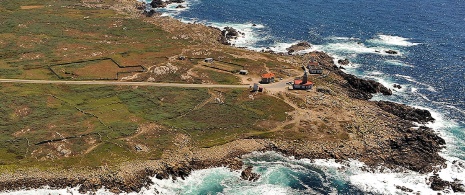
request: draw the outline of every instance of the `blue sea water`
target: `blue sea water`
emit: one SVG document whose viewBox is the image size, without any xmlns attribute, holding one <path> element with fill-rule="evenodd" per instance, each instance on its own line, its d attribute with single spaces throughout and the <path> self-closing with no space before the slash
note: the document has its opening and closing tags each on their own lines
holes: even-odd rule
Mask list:
<svg viewBox="0 0 465 195">
<path fill-rule="evenodd" d="M 465 182 L 465 167 L 459 163 L 465 164 L 465 6 L 465 0 L 417 0 L 403 1 L 381 0 L 376 1 L 360 0 L 334 0 L 330 1 L 312 0 L 186 0 L 187 9 L 175 9 L 176 3 L 158 11 L 186 22 L 198 22 L 218 27 L 231 26 L 245 32 L 245 36 L 238 39 L 234 45 L 256 50 L 270 48 L 276 51 L 283 51 L 292 44 L 301 41 L 307 41 L 313 45 L 312 49 L 327 52 L 337 59 L 348 59 L 352 62 L 345 71 L 358 76 L 376 80 L 391 88 L 394 83 L 402 85 L 402 89 L 395 91 L 393 96 L 374 96 L 374 100 L 383 99 L 402 103 L 430 110 L 436 119 L 436 123 L 428 124 L 447 140 L 447 147 L 441 155 L 448 160 L 447 167 L 439 172 L 440 177 L 446 180 L 460 179 Z M 366 171 L 363 164 L 355 160 L 344 162 L 335 162 L 331 159 L 319 160 L 298 160 L 272 152 L 254 153 L 244 157 L 245 164 L 254 166 L 254 171 L 262 175 L 257 182 L 242 181 L 239 173 L 222 167 L 195 171 L 184 180 L 153 180 L 155 184 L 142 190 L 142 194 L 153 194 L 157 192 L 163 194 L 292 194 L 407 194 L 395 186 L 404 186 L 413 190 L 412 194 L 438 194 L 428 187 L 427 176 L 413 172 L 397 172 L 388 170 Z M 51 190 L 34 190 L 32 194 L 68 194 L 76 192 L 76 189 Z M 386 50 L 399 50 L 399 55 L 387 55 Z M 97 194 L 110 194 L 107 190 L 101 189 Z M 454 194 L 450 189 L 440 192 L 446 194 Z M 20 191 L 15 194 L 31 194 L 27 191 Z"/>
</svg>

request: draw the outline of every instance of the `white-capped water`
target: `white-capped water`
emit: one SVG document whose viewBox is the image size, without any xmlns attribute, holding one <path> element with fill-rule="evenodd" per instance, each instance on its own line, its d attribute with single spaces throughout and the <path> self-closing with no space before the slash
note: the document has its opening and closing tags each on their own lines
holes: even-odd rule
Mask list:
<svg viewBox="0 0 465 195">
<path fill-rule="evenodd" d="M 410 42 L 410 40 L 409 38 L 399 37 L 401 36 L 386 35 L 380 34 L 373 38 L 366 41 L 368 42 L 379 45 L 389 45 L 406 47 L 415 46 L 421 43 L 416 43 Z"/>
</svg>

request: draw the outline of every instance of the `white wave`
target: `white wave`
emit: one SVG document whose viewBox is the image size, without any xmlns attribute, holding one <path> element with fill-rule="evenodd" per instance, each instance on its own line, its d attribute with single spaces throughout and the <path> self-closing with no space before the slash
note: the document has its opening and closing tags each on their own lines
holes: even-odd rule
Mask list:
<svg viewBox="0 0 465 195">
<path fill-rule="evenodd" d="M 402 56 L 403 54 L 402 52 L 398 51 L 398 53 L 393 55 L 394 54 L 389 54 L 384 51 L 391 50 L 392 50 L 392 48 L 386 47 L 376 46 L 378 47 L 370 47 L 366 46 L 363 42 L 348 40 L 350 41 L 327 43 L 323 45 L 315 45 L 315 50 L 325 52 L 331 55 L 331 56 L 336 55 L 342 55 L 346 57 L 347 58 L 354 58 L 358 56 L 356 55 L 363 54 L 373 54 L 387 56 Z"/>
<path fill-rule="evenodd" d="M 414 66 L 407 63 L 403 62 L 399 60 L 386 60 L 385 62 L 392 65 L 398 66 L 413 67 L 414 67 Z"/>
<path fill-rule="evenodd" d="M 369 74 L 364 77 L 370 79 L 371 79 L 376 81 L 380 83 L 386 87 L 388 88 L 392 88 L 393 85 L 397 83 L 394 82 L 389 78 L 383 76 L 377 75 L 373 75 Z"/>
<path fill-rule="evenodd" d="M 433 92 L 437 92 L 435 88 L 433 86 L 423 83 L 420 82 L 415 80 L 410 76 L 403 75 L 399 74 L 395 74 L 395 76 L 403 78 L 406 80 L 416 84 L 419 85 L 426 87 L 427 90 Z"/>
<path fill-rule="evenodd" d="M 361 38 L 347 37 L 341 37 L 335 36 L 332 36 L 324 38 L 327 40 L 341 41 L 339 40 L 348 41 L 359 41 L 360 39 Z"/>
<path fill-rule="evenodd" d="M 182 12 L 187 10 L 194 4 L 199 3 L 199 0 L 187 0 L 181 3 L 171 3 L 166 6 L 167 7 L 161 8 L 156 8 L 157 11 L 161 11 L 162 13 L 161 17 L 162 16 L 166 16 L 175 17 L 181 13 Z M 150 3 L 151 1 L 152 0 L 147 0 L 146 3 Z M 137 0 L 140 1 L 145 1 L 143 0 Z M 182 6 L 180 7 L 178 9 L 178 6 Z M 162 1 L 166 1 L 168 0 L 164 0 Z"/>
<path fill-rule="evenodd" d="M 370 71 L 372 72 L 368 72 L 367 75 L 374 75 L 375 76 L 380 75 L 384 75 L 384 73 L 379 71 Z"/>
<path fill-rule="evenodd" d="M 408 41 L 411 39 L 398 36 L 385 35 L 379 34 L 381 35 L 377 35 L 377 37 L 372 39 L 366 40 L 369 42 L 374 44 L 383 45 L 390 45 L 407 47 L 414 46 L 419 44 L 421 43 L 413 43 Z"/>
</svg>

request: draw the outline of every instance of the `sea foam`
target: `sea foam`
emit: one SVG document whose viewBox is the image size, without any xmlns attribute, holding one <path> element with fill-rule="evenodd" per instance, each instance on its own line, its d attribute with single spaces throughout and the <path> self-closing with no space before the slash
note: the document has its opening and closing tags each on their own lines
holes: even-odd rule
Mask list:
<svg viewBox="0 0 465 195">
<path fill-rule="evenodd" d="M 375 44 L 382 45 L 389 45 L 407 47 L 414 46 L 419 44 L 421 43 L 413 43 L 409 41 L 411 39 L 398 36 L 386 35 L 381 34 L 379 35 L 378 35 L 374 38 L 368 40 L 368 42 Z"/>
</svg>

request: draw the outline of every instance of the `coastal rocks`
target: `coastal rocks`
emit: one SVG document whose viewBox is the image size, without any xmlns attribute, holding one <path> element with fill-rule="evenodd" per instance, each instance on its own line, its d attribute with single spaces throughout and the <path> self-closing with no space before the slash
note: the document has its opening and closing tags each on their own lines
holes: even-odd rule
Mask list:
<svg viewBox="0 0 465 195">
<path fill-rule="evenodd" d="M 258 180 L 260 177 L 260 175 L 256 173 L 252 172 L 252 166 L 248 166 L 246 169 L 241 172 L 241 177 L 243 180 L 254 181 Z"/>
<path fill-rule="evenodd" d="M 154 0 L 149 4 L 154 8 L 161 8 L 165 7 L 170 4 L 173 3 L 183 3 L 186 1 L 182 0 L 170 0 L 166 1 L 160 0 Z"/>
<path fill-rule="evenodd" d="M 378 101 L 377 104 L 379 107 L 385 111 L 397 116 L 405 120 L 414 121 L 414 122 L 423 123 L 432 122 L 435 120 L 432 116 L 430 112 L 427 110 L 414 108 L 406 105 L 387 101 Z"/>
<path fill-rule="evenodd" d="M 398 54 L 398 52 L 393 50 L 386 50 L 385 53 L 389 54 L 394 55 Z"/>
<path fill-rule="evenodd" d="M 454 192 L 465 192 L 465 186 L 458 180 L 454 180 L 453 182 L 445 181 L 440 178 L 438 174 L 435 174 L 429 178 L 430 185 L 431 189 L 436 190 L 434 191 L 439 191 L 451 188 Z"/>
<path fill-rule="evenodd" d="M 402 87 L 402 86 L 398 84 L 394 84 L 393 87 L 399 89 L 403 88 Z"/>
<path fill-rule="evenodd" d="M 293 54 L 292 53 L 300 51 L 311 48 L 311 44 L 307 42 L 301 42 L 296 44 L 295 44 L 285 49 L 287 50 L 289 55 Z"/>
<path fill-rule="evenodd" d="M 367 100 L 372 98 L 372 94 L 377 93 L 381 93 L 384 95 L 392 95 L 392 91 L 380 83 L 373 80 L 369 80 L 361 79 L 353 75 L 347 74 L 342 71 L 338 69 L 338 70 L 335 71 L 346 80 L 348 86 L 351 90 L 349 95 L 353 98 Z"/>
<path fill-rule="evenodd" d="M 231 45 L 230 42 L 231 40 L 236 39 L 241 35 L 243 35 L 245 34 L 231 27 L 224 27 L 223 31 L 222 29 L 221 31 L 221 35 L 219 39 L 219 42 L 226 45 Z"/>
<path fill-rule="evenodd" d="M 338 64 L 343 65 L 347 65 L 351 62 L 347 59 L 343 59 L 345 60 L 339 59 L 338 62 Z"/>
<path fill-rule="evenodd" d="M 404 186 L 400 186 L 396 185 L 396 188 L 401 190 L 405 192 L 413 192 L 413 190 Z"/>
<path fill-rule="evenodd" d="M 403 136 L 392 139 L 388 142 L 391 150 L 390 155 L 385 158 L 385 164 L 401 166 L 420 173 L 426 173 L 436 170 L 432 165 L 444 165 L 445 160 L 438 154 L 445 144 L 445 140 L 440 137 L 431 129 L 427 127 L 422 126 L 418 128 L 413 128 L 399 127 L 399 132 L 402 132 Z M 408 126 L 408 123 L 404 124 Z"/>
<path fill-rule="evenodd" d="M 154 0 L 149 4 L 153 7 L 151 8 L 162 8 L 167 6 L 168 4 L 168 3 L 162 0 Z"/>
<path fill-rule="evenodd" d="M 171 0 L 168 2 L 173 3 L 183 3 L 186 1 L 182 0 Z"/>
<path fill-rule="evenodd" d="M 224 27 L 223 30 L 216 28 L 217 29 L 221 31 L 221 34 L 219 38 L 218 37 L 218 42 L 219 42 L 224 45 L 231 45 L 230 41 L 234 39 L 236 39 L 240 36 L 245 34 L 239 31 L 234 28 L 230 27 L 226 26 L 228 27 Z"/>
<path fill-rule="evenodd" d="M 145 9 L 144 14 L 146 17 L 151 17 L 156 14 L 156 11 L 153 9 L 148 9 L 150 10 L 146 10 Z"/>
<path fill-rule="evenodd" d="M 168 179 L 170 176 L 174 179 L 172 180 L 176 180 L 177 177 L 179 177 L 184 180 L 191 172 L 192 170 L 191 166 L 187 165 L 182 165 L 184 166 L 166 166 L 164 170 L 161 172 L 157 173 L 155 177 L 158 179 Z"/>
</svg>

